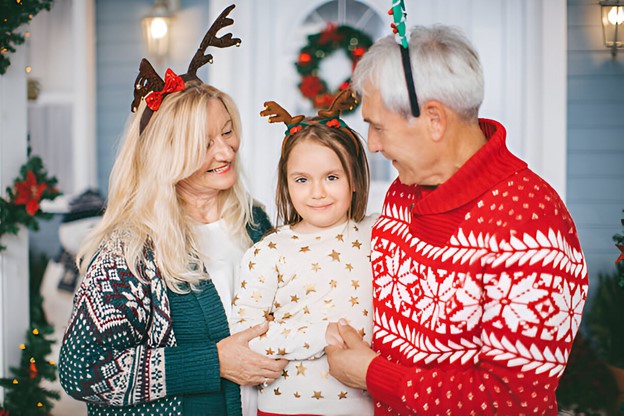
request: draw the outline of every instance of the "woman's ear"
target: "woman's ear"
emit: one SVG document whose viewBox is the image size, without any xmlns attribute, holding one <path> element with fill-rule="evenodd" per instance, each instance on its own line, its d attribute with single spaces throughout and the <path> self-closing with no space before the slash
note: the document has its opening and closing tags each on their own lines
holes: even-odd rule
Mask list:
<svg viewBox="0 0 624 416">
<path fill-rule="evenodd" d="M 437 142 L 443 138 L 446 132 L 447 124 L 447 108 L 439 101 L 431 100 L 424 103 L 421 116 L 426 118 L 429 131 L 432 139 Z"/>
</svg>

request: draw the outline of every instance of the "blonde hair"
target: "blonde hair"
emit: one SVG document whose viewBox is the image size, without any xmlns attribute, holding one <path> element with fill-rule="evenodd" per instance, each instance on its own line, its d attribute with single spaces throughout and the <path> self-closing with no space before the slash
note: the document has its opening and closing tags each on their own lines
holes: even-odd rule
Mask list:
<svg viewBox="0 0 624 416">
<path fill-rule="evenodd" d="M 200 258 L 193 230 L 194 222 L 187 213 L 176 189 L 176 185 L 199 169 L 204 161 L 208 144 L 207 124 L 211 123 L 207 109 L 209 100 L 217 99 L 223 103 L 232 120 L 233 130 L 240 138 L 241 126 L 239 111 L 230 96 L 211 86 L 194 81 L 186 84 L 185 90 L 168 95 L 163 100 L 159 110 L 155 111 L 143 132 L 139 136 L 139 126 L 145 103 L 141 103 L 137 112 L 130 120 L 110 176 L 110 180 L 107 207 L 102 220 L 86 240 L 77 257 L 77 262 L 83 274 L 87 269 L 91 258 L 96 254 L 101 245 L 119 238 L 123 244 L 126 263 L 134 275 L 141 279 L 140 265 L 145 259 L 145 246 L 153 248 L 159 269 L 168 288 L 178 293 L 186 292 L 207 277 L 198 263 Z M 246 231 L 246 224 L 251 222 L 252 200 L 245 190 L 242 179 L 241 163 L 236 155 L 237 181 L 231 189 L 218 193 L 221 217 L 237 240 L 246 247 L 252 245 Z"/>
<path fill-rule="evenodd" d="M 368 163 L 362 142 L 358 134 L 348 127 L 340 128 L 329 127 L 322 124 L 311 124 L 296 133 L 285 138 L 283 144 L 283 149 L 278 165 L 276 200 L 278 223 L 293 225 L 301 221 L 302 217 L 297 212 L 292 202 L 288 189 L 287 163 L 292 150 L 300 143 L 308 140 L 331 149 L 338 157 L 352 187 L 352 198 L 348 214 L 348 218 L 358 222 L 362 220 L 366 213 L 370 183 L 370 176 Z M 347 133 L 342 129 L 349 129 L 351 136 Z M 318 121 L 318 118 L 312 118 L 308 120 Z"/>
</svg>

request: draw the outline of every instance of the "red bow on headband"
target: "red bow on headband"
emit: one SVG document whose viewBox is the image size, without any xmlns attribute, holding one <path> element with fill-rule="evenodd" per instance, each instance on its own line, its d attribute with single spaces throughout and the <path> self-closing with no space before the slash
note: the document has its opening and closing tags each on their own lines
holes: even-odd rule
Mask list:
<svg viewBox="0 0 624 416">
<path fill-rule="evenodd" d="M 185 84 L 182 78 L 174 73 L 169 67 L 165 74 L 165 85 L 161 91 L 153 91 L 148 94 L 145 98 L 146 103 L 149 108 L 154 111 L 158 110 L 161 104 L 164 94 L 169 93 L 180 91 L 184 90 Z"/>
</svg>

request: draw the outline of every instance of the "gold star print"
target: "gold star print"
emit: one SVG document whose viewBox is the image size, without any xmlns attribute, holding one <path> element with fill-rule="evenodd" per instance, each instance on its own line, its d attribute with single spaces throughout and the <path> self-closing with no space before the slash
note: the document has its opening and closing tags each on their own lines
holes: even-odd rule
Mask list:
<svg viewBox="0 0 624 416">
<path fill-rule="evenodd" d="M 364 328 L 360 328 L 362 329 L 358 330 L 358 332 L 362 338 L 366 335 L 365 334 Z"/>
<path fill-rule="evenodd" d="M 258 256 L 256 255 L 262 250 L 259 248 L 255 248 L 254 252 L 254 256 Z"/>
<path fill-rule="evenodd" d="M 299 252 L 305 253 L 310 251 L 310 250 L 309 246 L 304 246 L 300 248 Z"/>
<path fill-rule="evenodd" d="M 254 268 L 255 264 L 254 262 L 250 261 L 248 266 L 250 271 L 251 270 Z"/>
<path fill-rule="evenodd" d="M 368 312 L 365 308 L 363 311 L 363 315 L 366 316 L 368 316 Z"/>
<path fill-rule="evenodd" d="M 348 392 L 341 391 L 338 395 L 339 400 L 344 399 L 346 399 L 348 394 Z"/>
<path fill-rule="evenodd" d="M 274 302 L 274 309 L 279 309 L 281 306 L 282 305 L 278 302 Z"/>
<path fill-rule="evenodd" d="M 282 377 L 285 379 L 289 377 L 288 371 L 284 369 L 282 372 Z"/>
<path fill-rule="evenodd" d="M 260 283 L 265 283 L 265 278 L 262 274 L 262 276 L 258 276 L 260 277 L 258 279 Z"/>
<path fill-rule="evenodd" d="M 277 277 L 278 283 L 282 283 L 284 282 L 283 277 L 283 275 L 282 274 L 278 274 Z"/>
<path fill-rule="evenodd" d="M 286 263 L 286 259 L 285 256 L 280 256 L 278 260 L 279 263 L 284 264 Z"/>
<path fill-rule="evenodd" d="M 359 304 L 359 300 L 358 297 L 352 297 L 351 296 L 350 301 L 353 307 L 354 306 L 357 304 Z"/>
<path fill-rule="evenodd" d="M 299 238 L 297 235 L 293 235 L 291 238 L 291 239 L 296 240 Z"/>
<path fill-rule="evenodd" d="M 291 330 L 286 328 L 282 330 L 281 334 L 287 336 L 290 334 Z"/>
<path fill-rule="evenodd" d="M 268 245 L 269 248 L 272 249 L 276 249 L 276 244 L 274 242 L 270 242 Z"/>
<path fill-rule="evenodd" d="M 301 375 L 305 376 L 305 371 L 308 369 L 303 365 L 305 364 L 301 363 L 300 364 L 296 366 L 297 371 L 297 375 Z"/>
<path fill-rule="evenodd" d="M 304 314 L 310 314 L 310 312 L 308 306 L 306 306 L 303 308 Z"/>
<path fill-rule="evenodd" d="M 310 397 L 313 398 L 314 398 L 318 400 L 322 398 L 324 398 L 321 391 L 314 391 L 314 394 Z"/>
<path fill-rule="evenodd" d="M 305 343 L 304 344 L 304 349 L 309 349 L 310 347 L 310 346 L 307 342 Z"/>
<path fill-rule="evenodd" d="M 264 318 L 267 320 L 269 320 L 269 317 L 272 317 L 271 312 L 267 309 L 268 310 L 264 310 L 263 315 L 264 313 Z"/>
<path fill-rule="evenodd" d="M 298 303 L 299 299 L 297 295 L 291 295 L 291 302 Z"/>
<path fill-rule="evenodd" d="M 278 396 L 282 394 L 279 388 L 279 387 L 273 390 L 274 394 L 274 395 Z"/>
<path fill-rule="evenodd" d="M 343 240 L 344 242 L 343 238 L 343 234 L 338 234 L 336 237 L 337 240 L 342 242 Z"/>
<path fill-rule="evenodd" d="M 286 349 L 284 348 L 278 348 L 278 350 L 277 355 L 282 356 L 286 355 Z"/>
<path fill-rule="evenodd" d="M 306 285 L 306 295 L 307 295 L 312 292 L 316 292 L 315 285 L 313 284 L 310 284 Z"/>
<path fill-rule="evenodd" d="M 325 308 L 330 308 L 334 307 L 334 304 L 332 299 L 327 299 L 329 300 L 324 300 Z"/>
<path fill-rule="evenodd" d="M 330 373 L 327 371 L 322 371 L 321 374 L 322 378 L 327 379 L 328 379 Z"/>
<path fill-rule="evenodd" d="M 362 244 L 362 243 L 359 242 L 359 240 L 354 240 L 356 241 L 352 242 L 352 247 L 359 249 L 360 249 L 360 248 Z"/>
<path fill-rule="evenodd" d="M 348 262 L 345 266 L 346 269 L 350 271 L 354 270 L 353 269 L 353 266 L 349 263 Z"/>
<path fill-rule="evenodd" d="M 241 288 L 245 289 L 247 284 L 247 283 L 244 279 L 241 283 Z"/>
<path fill-rule="evenodd" d="M 270 347 L 265 351 L 266 355 L 273 355 L 274 353 L 274 352 Z"/>
<path fill-rule="evenodd" d="M 235 306 L 238 299 L 237 293 L 233 298 L 231 304 L 231 305 Z"/>
<path fill-rule="evenodd" d="M 332 288 L 336 288 L 337 286 L 337 281 L 332 279 L 329 283 Z"/>
<path fill-rule="evenodd" d="M 357 280 L 353 280 L 352 279 L 351 284 L 354 288 L 355 289 L 359 288 L 360 284 L 359 286 L 359 281 Z"/>
<path fill-rule="evenodd" d="M 262 297 L 262 296 L 259 291 L 257 291 L 257 290 L 253 292 L 252 297 L 257 303 Z"/>
<path fill-rule="evenodd" d="M 317 263 L 313 263 L 312 266 L 312 270 L 316 272 L 319 272 L 317 271 L 321 270 L 321 268 L 319 264 Z"/>
<path fill-rule="evenodd" d="M 286 313 L 284 314 L 282 319 L 288 319 L 292 317 L 293 316 L 289 313 Z"/>
<path fill-rule="evenodd" d="M 331 257 L 333 261 L 336 261 L 340 262 L 340 253 L 335 251 L 336 250 L 332 250 L 332 253 L 328 254 L 330 255 L 327 255 Z"/>
<path fill-rule="evenodd" d="M 293 396 L 296 398 L 300 398 L 301 396 L 299 392 L 295 392 L 294 394 L 293 392 Z"/>
</svg>

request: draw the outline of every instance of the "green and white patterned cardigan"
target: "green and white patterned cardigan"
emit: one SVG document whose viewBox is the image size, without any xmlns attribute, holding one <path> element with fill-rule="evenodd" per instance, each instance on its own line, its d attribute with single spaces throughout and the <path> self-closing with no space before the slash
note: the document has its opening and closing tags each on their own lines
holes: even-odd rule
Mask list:
<svg viewBox="0 0 624 416">
<path fill-rule="evenodd" d="M 229 335 L 228 323 L 213 282 L 208 281 L 202 297 L 212 305 L 219 305 L 219 313 L 206 321 L 211 337 L 202 347 L 177 348 L 171 320 L 171 312 L 166 288 L 153 259 L 153 253 L 149 250 L 142 272 L 149 283 L 144 283 L 131 273 L 124 259 L 122 241 L 111 239 L 102 246 L 92 262 L 75 297 L 73 310 L 60 353 L 59 376 L 64 390 L 76 399 L 86 401 L 89 415 L 182 415 L 182 398 L 184 394 L 224 391 L 228 415 L 241 415 L 239 386 L 219 377 L 219 365 L 216 343 Z M 271 226 L 264 210 L 258 207 L 253 208 L 255 228 L 246 227 L 251 238 L 255 243 Z"/>
</svg>

